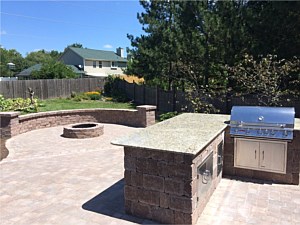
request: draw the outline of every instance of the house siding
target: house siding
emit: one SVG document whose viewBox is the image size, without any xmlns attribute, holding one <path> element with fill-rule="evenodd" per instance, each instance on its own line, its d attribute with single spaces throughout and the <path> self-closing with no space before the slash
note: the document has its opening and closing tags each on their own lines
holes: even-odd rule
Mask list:
<svg viewBox="0 0 300 225">
<path fill-rule="evenodd" d="M 102 67 L 103 68 L 99 68 L 99 61 L 101 61 L 102 60 L 85 60 L 84 72 L 85 71 L 87 73 L 102 73 L 107 75 L 112 74 L 123 74 L 123 69 L 127 68 L 125 67 L 123 67 L 124 65 L 126 66 L 126 63 L 122 63 L 122 66 L 122 67 L 118 67 L 112 70 L 111 67 L 111 61 L 102 61 Z M 96 68 L 93 67 L 93 61 L 96 61 Z M 117 62 L 117 65 L 119 65 L 119 62 Z"/>
<path fill-rule="evenodd" d="M 127 62 L 126 64 L 126 59 L 122 58 L 121 58 L 114 53 L 113 52 L 109 52 L 109 53 L 112 58 L 112 59 L 102 59 L 98 58 L 94 59 L 92 56 L 91 58 L 85 57 L 77 53 L 72 48 L 68 48 L 61 57 L 60 61 L 68 65 L 83 65 L 84 69 L 84 71 L 88 76 L 91 75 L 91 76 L 95 75 L 106 76 L 116 74 L 121 74 L 125 73 L 122 71 L 126 68 Z M 113 60 L 114 61 L 116 66 L 115 68 L 111 68 L 111 61 Z M 102 51 L 104 52 L 104 56 L 102 57 L 107 57 L 108 52 Z M 103 62 L 102 63 L 102 68 L 99 68 L 99 61 Z M 93 54 L 94 53 L 95 57 L 98 55 L 94 52 L 97 50 L 91 50 Z M 94 69 L 93 65 L 93 61 L 96 61 L 96 66 Z M 118 57 L 115 60 L 114 57 Z"/>
</svg>

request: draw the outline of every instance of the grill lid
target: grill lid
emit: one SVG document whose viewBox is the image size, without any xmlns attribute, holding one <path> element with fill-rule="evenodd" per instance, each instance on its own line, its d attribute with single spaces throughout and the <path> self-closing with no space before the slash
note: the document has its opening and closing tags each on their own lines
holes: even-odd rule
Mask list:
<svg viewBox="0 0 300 225">
<path fill-rule="evenodd" d="M 260 137 L 270 138 L 285 139 L 293 139 L 293 135 L 294 121 L 295 112 L 294 108 L 290 107 L 271 107 L 249 106 L 233 106 L 231 112 L 230 127 L 230 134 L 233 135 L 245 136 Z"/>
</svg>

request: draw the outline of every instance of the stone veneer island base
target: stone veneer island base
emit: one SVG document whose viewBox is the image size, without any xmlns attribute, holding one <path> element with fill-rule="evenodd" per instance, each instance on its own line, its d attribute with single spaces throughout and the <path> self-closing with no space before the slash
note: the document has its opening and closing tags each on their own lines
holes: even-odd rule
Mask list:
<svg viewBox="0 0 300 225">
<path fill-rule="evenodd" d="M 227 125 L 223 122 L 229 117 L 222 115 L 192 114 L 184 114 L 149 127 L 144 130 L 123 138 L 113 141 L 113 144 L 124 146 L 125 185 L 124 189 L 125 203 L 125 211 L 129 214 L 144 218 L 152 219 L 161 223 L 174 224 L 195 224 L 198 218 L 220 180 L 222 175 L 222 162 L 224 131 Z"/>
<path fill-rule="evenodd" d="M 234 138 L 229 135 L 229 128 L 225 122 L 229 120 L 229 115 L 187 114 L 183 114 L 169 120 L 156 124 L 129 136 L 121 138 L 112 142 L 114 144 L 124 146 L 125 188 L 124 186 L 125 212 L 139 217 L 151 219 L 166 224 L 195 224 L 214 190 L 217 186 L 223 174 L 225 175 L 259 179 L 266 181 L 300 185 L 300 119 L 296 118 L 295 123 L 293 139 L 287 143 L 286 173 L 282 174 L 234 167 Z"/>
</svg>

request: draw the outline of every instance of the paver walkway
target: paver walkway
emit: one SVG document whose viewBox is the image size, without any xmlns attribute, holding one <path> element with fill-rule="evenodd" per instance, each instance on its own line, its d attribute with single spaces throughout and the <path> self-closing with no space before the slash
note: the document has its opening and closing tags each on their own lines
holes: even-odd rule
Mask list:
<svg viewBox="0 0 300 225">
<path fill-rule="evenodd" d="M 148 224 L 153 222 L 126 215 L 123 206 L 123 152 L 121 147 L 111 145 L 110 141 L 118 136 L 124 135 L 139 129 L 119 125 L 105 124 L 103 136 L 89 139 L 69 139 L 61 137 L 63 127 L 41 129 L 16 136 L 7 142 L 7 146 L 10 151 L 9 157 L 0 162 L 0 224 L 7 225 L 13 224 L 22 225 L 44 225 L 48 224 L 63 225 L 125 224 Z M 222 179 L 221 182 L 198 221 L 198 225 L 205 224 L 300 224 L 300 186 L 264 184 L 226 179 Z"/>
</svg>

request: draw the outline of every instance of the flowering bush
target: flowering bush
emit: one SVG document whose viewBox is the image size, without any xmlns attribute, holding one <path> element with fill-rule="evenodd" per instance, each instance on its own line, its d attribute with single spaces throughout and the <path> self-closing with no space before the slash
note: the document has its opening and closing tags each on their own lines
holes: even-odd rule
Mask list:
<svg viewBox="0 0 300 225">
<path fill-rule="evenodd" d="M 94 100 L 100 100 L 101 98 L 101 94 L 100 93 L 96 91 L 91 91 L 93 92 L 87 92 L 83 93 L 87 96 L 88 96 L 89 99 Z"/>
</svg>

